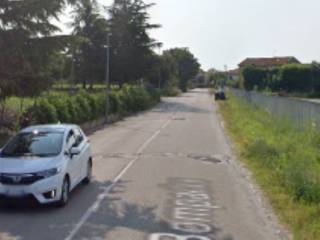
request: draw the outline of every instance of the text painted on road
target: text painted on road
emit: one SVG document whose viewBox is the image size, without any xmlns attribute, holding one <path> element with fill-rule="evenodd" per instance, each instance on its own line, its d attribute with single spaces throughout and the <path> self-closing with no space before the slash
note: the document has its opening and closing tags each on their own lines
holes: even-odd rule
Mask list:
<svg viewBox="0 0 320 240">
<path fill-rule="evenodd" d="M 170 231 L 166 233 L 155 233 L 150 236 L 149 240 L 211 240 L 209 236 L 214 230 L 211 223 L 213 218 L 213 210 L 220 208 L 214 205 L 212 195 L 210 192 L 210 185 L 206 180 L 195 179 L 175 178 L 169 180 L 167 186 L 170 190 L 171 194 L 170 193 L 171 198 L 167 207 L 170 214 Z"/>
</svg>

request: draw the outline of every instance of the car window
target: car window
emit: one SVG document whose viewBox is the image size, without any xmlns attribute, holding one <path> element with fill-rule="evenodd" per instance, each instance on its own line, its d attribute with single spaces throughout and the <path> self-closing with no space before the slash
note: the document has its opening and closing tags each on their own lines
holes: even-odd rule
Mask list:
<svg viewBox="0 0 320 240">
<path fill-rule="evenodd" d="M 26 133 L 20 133 L 10 141 L 2 151 L 1 155 L 5 157 L 26 156 L 37 156 L 41 157 L 56 156 L 61 152 L 63 140 L 63 133 L 59 132 L 30 132 Z"/>
<path fill-rule="evenodd" d="M 70 148 L 75 147 L 76 143 L 76 138 L 75 134 L 73 130 L 71 130 L 68 135 L 67 138 L 66 142 L 67 146 L 67 149 L 72 149 Z"/>
<path fill-rule="evenodd" d="M 72 131 L 74 131 L 76 143 L 75 141 L 75 147 L 79 147 L 82 143 L 84 141 L 84 137 L 82 133 L 79 128 L 76 128 Z"/>
</svg>

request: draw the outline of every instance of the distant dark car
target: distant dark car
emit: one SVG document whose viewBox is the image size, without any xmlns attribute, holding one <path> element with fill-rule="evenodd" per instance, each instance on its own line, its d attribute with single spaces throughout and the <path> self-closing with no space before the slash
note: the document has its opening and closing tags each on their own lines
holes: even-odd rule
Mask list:
<svg viewBox="0 0 320 240">
<path fill-rule="evenodd" d="M 226 95 L 224 91 L 217 91 L 215 94 L 215 99 L 216 101 L 221 100 L 223 101 L 226 100 Z"/>
</svg>

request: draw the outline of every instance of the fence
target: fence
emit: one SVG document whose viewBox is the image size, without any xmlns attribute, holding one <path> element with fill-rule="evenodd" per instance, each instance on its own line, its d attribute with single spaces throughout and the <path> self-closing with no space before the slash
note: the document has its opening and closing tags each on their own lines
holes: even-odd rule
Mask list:
<svg viewBox="0 0 320 240">
<path fill-rule="evenodd" d="M 303 128 L 312 124 L 316 126 L 319 131 L 320 129 L 320 103 L 315 103 L 297 99 L 281 97 L 277 96 L 270 96 L 255 92 L 249 92 L 242 90 L 231 89 L 231 93 L 236 96 L 243 99 L 249 103 L 257 106 L 263 109 L 277 117 L 283 118 L 287 119 L 298 127 Z"/>
</svg>

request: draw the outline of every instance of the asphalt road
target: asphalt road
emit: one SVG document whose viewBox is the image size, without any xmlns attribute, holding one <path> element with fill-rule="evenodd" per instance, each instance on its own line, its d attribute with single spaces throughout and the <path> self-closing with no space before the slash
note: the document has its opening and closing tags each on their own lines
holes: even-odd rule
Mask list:
<svg viewBox="0 0 320 240">
<path fill-rule="evenodd" d="M 0 239 L 39 240 L 106 239 L 113 240 L 231 240 L 235 239 L 252 240 L 261 240 L 286 239 L 272 213 L 261 198 L 259 192 L 248 179 L 248 174 L 234 158 L 217 113 L 217 108 L 206 90 L 195 90 L 181 97 L 166 99 L 162 103 L 152 110 L 126 119 L 113 125 L 97 131 L 90 136 L 94 154 L 94 180 L 91 185 L 78 187 L 72 195 L 70 204 L 64 210 L 51 207 L 41 207 L 28 204 L 18 204 L 0 207 Z"/>
</svg>

